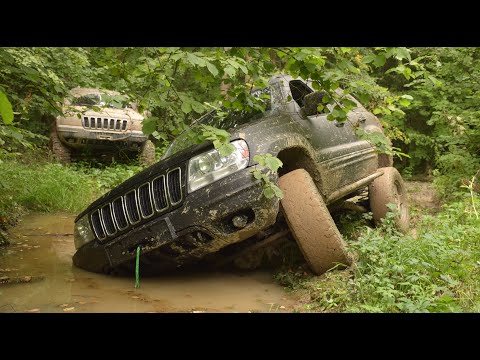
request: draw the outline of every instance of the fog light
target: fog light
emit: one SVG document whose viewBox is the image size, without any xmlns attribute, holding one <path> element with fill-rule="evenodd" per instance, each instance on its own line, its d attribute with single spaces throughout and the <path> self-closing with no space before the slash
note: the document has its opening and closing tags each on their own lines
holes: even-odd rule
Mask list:
<svg viewBox="0 0 480 360">
<path fill-rule="evenodd" d="M 233 225 L 237 228 L 243 228 L 247 225 L 248 219 L 248 217 L 244 215 L 237 215 L 233 217 L 232 221 Z"/>
</svg>

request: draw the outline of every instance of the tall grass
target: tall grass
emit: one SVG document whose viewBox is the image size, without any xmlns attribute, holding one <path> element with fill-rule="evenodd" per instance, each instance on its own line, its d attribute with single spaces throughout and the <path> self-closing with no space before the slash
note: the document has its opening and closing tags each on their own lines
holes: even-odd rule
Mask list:
<svg viewBox="0 0 480 360">
<path fill-rule="evenodd" d="M 80 163 L 72 165 L 64 165 L 45 162 L 29 164 L 12 160 L 7 160 L 0 163 L 0 217 L 10 219 L 23 210 L 46 212 L 64 211 L 76 213 L 82 211 L 96 198 L 122 182 L 143 168 L 139 166 L 116 164 L 109 166 L 98 167 Z"/>
<path fill-rule="evenodd" d="M 341 228 L 352 252 L 356 259 L 355 264 L 348 271 L 332 271 L 318 277 L 307 275 L 301 267 L 289 265 L 277 274 L 277 279 L 286 286 L 306 293 L 309 300 L 305 306 L 306 311 L 341 312 L 480 312 L 480 222 L 472 212 L 472 204 L 466 200 L 449 204 L 437 216 L 423 215 L 416 226 L 416 234 L 403 235 L 394 229 L 392 219 L 388 217 L 383 225 L 375 229 L 367 225 L 366 219 L 359 217 L 354 220 L 350 214 L 350 229 L 356 228 L 356 234 Z"/>
</svg>

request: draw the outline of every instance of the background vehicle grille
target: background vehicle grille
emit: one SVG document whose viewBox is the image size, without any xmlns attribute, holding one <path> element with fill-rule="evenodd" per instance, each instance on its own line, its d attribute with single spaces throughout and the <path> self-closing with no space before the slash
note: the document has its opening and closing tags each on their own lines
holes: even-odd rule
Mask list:
<svg viewBox="0 0 480 360">
<path fill-rule="evenodd" d="M 184 199 L 186 177 L 182 173 L 182 168 L 178 167 L 164 174 L 160 175 L 117 198 L 110 203 L 104 204 L 100 210 L 96 210 L 91 213 L 91 218 L 92 226 L 96 235 L 99 240 L 104 240 L 108 237 L 112 237 L 119 231 L 126 231 L 132 226 L 154 215 L 155 213 L 160 215 L 170 211 L 181 204 Z"/>
<path fill-rule="evenodd" d="M 129 120 L 123 119 L 104 118 L 96 117 L 90 117 L 84 116 L 82 122 L 83 128 L 96 129 L 114 131 L 123 131 L 127 130 Z"/>
</svg>

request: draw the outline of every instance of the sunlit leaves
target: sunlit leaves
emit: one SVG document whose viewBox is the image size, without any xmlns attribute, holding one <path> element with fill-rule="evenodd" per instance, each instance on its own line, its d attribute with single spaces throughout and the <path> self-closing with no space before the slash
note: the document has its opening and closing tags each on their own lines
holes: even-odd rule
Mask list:
<svg viewBox="0 0 480 360">
<path fill-rule="evenodd" d="M 13 112 L 12 107 L 6 95 L 1 91 L 0 92 L 0 114 L 2 119 L 5 124 L 10 124 L 13 120 Z"/>
</svg>

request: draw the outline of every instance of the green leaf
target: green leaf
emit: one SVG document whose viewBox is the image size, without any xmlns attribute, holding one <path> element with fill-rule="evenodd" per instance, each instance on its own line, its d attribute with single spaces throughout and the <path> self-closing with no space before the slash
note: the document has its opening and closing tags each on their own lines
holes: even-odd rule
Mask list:
<svg viewBox="0 0 480 360">
<path fill-rule="evenodd" d="M 227 65 L 224 69 L 225 73 L 230 77 L 234 77 L 236 73 L 236 72 L 235 68 L 230 65 Z"/>
<path fill-rule="evenodd" d="M 413 97 L 410 95 L 404 94 L 406 95 L 402 95 L 401 98 L 411 100 L 413 100 Z"/>
<path fill-rule="evenodd" d="M 376 67 L 380 67 L 384 65 L 386 61 L 386 59 L 385 55 L 381 54 L 376 56 L 375 57 L 373 61 L 373 62 Z"/>
<path fill-rule="evenodd" d="M 270 186 L 264 188 L 263 193 L 266 198 L 269 199 L 273 198 L 275 196 L 275 192 L 273 188 Z"/>
<path fill-rule="evenodd" d="M 262 173 L 258 170 L 254 170 L 252 173 L 255 179 L 259 180 L 262 179 Z"/>
<path fill-rule="evenodd" d="M 192 53 L 188 52 L 187 55 L 187 60 L 193 65 L 200 65 L 198 66 L 203 67 L 206 65 L 206 61 L 203 59 Z"/>
<path fill-rule="evenodd" d="M 407 59 L 410 61 L 411 61 L 411 56 L 408 50 L 405 47 L 395 48 L 396 56 L 395 56 L 398 60 Z"/>
<path fill-rule="evenodd" d="M 262 155 L 255 155 L 253 159 L 256 162 L 261 166 L 265 166 L 265 157 Z"/>
<path fill-rule="evenodd" d="M 274 172 L 277 172 L 278 168 L 282 167 L 283 165 L 282 161 L 279 159 L 268 154 L 271 156 L 266 156 L 265 159 L 265 164 L 268 168 Z"/>
<path fill-rule="evenodd" d="M 7 125 L 11 123 L 12 123 L 14 117 L 13 114 L 13 110 L 11 104 L 8 99 L 6 95 L 1 91 L 0 92 L 0 114 L 3 119 L 3 122 Z"/>
<path fill-rule="evenodd" d="M 272 188 L 274 192 L 276 197 L 280 199 L 281 199 L 285 196 L 284 195 L 281 189 L 277 186 L 273 184 L 272 183 L 271 188 Z"/>
<path fill-rule="evenodd" d="M 239 63 L 239 67 L 246 76 L 248 74 L 248 70 L 244 65 L 240 64 Z"/>
<path fill-rule="evenodd" d="M 191 106 L 196 113 L 200 114 L 204 112 L 205 110 L 205 109 L 204 105 L 196 101 L 192 101 Z"/>
<path fill-rule="evenodd" d="M 143 133 L 147 135 L 151 134 L 156 130 L 157 126 L 157 121 L 160 120 L 156 117 L 151 117 L 143 120 L 142 125 L 142 129 Z"/>
<path fill-rule="evenodd" d="M 368 55 L 362 58 L 363 63 L 367 64 L 373 62 L 375 59 L 375 55 Z"/>
<path fill-rule="evenodd" d="M 206 64 L 207 68 L 214 77 L 216 77 L 217 76 L 219 72 L 215 65 L 210 62 L 206 61 Z"/>
<path fill-rule="evenodd" d="M 232 154 L 235 150 L 236 149 L 235 146 L 229 143 L 225 143 L 227 144 L 222 144 L 218 149 L 219 152 L 221 156 L 228 156 Z"/>
<path fill-rule="evenodd" d="M 189 102 L 185 101 L 184 100 L 181 106 L 181 110 L 185 113 L 187 114 L 191 112 L 192 108 L 191 109 L 191 104 Z"/>
</svg>

